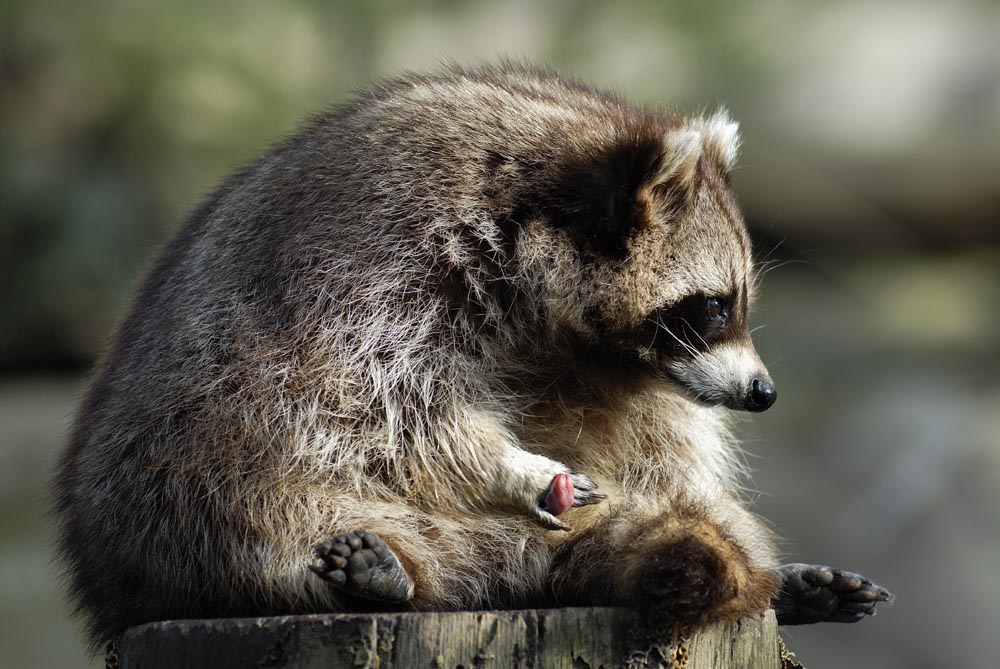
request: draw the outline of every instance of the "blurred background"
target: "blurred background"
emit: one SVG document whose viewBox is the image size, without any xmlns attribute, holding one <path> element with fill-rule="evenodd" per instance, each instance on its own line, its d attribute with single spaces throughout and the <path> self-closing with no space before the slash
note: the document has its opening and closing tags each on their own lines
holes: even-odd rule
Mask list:
<svg viewBox="0 0 1000 669">
<path fill-rule="evenodd" d="M 444 57 L 469 62 L 507 55 L 551 64 L 649 105 L 667 103 L 682 111 L 726 105 L 742 124 L 745 147 L 735 181 L 766 270 L 754 337 L 778 384 L 780 400 L 772 410 L 744 424 L 762 511 L 786 538 L 789 557 L 863 571 L 896 592 L 898 604 L 857 625 L 789 629 L 789 645 L 808 667 L 994 667 L 1000 654 L 1000 578 L 1000 255 L 1000 7 L 994 2 L 795 2 L 791 0 L 604 3 L 595 1 L 263 2 L 4 0 L 0 5 L 0 664 L 6 667 L 86 666 L 82 643 L 54 577 L 44 486 L 88 369 L 158 246 L 225 174 L 291 130 L 298 119 L 382 75 L 434 66 Z"/>
</svg>

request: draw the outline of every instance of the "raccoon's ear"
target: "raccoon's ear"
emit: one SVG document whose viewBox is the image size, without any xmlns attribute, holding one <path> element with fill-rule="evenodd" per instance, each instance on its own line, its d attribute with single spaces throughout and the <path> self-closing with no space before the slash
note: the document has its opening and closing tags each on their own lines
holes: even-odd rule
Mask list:
<svg viewBox="0 0 1000 669">
<path fill-rule="evenodd" d="M 655 169 L 645 184 L 645 188 L 656 189 L 667 188 L 680 191 L 689 191 L 696 179 L 698 163 L 701 157 L 703 148 L 703 136 L 701 130 L 693 127 L 682 127 L 668 132 L 663 138 L 663 150 Z"/>
<path fill-rule="evenodd" d="M 731 118 L 726 109 L 721 109 L 710 117 L 700 121 L 706 147 L 723 172 L 728 174 L 735 165 L 738 157 L 740 144 L 739 129 L 739 124 Z"/>
<path fill-rule="evenodd" d="M 710 117 L 694 119 L 682 127 L 669 131 L 663 138 L 663 151 L 656 170 L 646 185 L 654 189 L 669 189 L 673 194 L 688 193 L 696 182 L 698 165 L 703 156 L 714 162 L 723 175 L 727 176 L 737 161 L 740 142 L 737 123 L 731 119 L 725 110 L 721 110 Z"/>
</svg>

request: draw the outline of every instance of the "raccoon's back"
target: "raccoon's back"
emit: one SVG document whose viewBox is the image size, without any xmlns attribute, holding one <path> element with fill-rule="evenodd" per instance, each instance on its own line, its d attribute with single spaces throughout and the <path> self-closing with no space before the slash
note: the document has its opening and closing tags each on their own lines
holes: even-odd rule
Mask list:
<svg viewBox="0 0 1000 669">
<path fill-rule="evenodd" d="M 260 369 L 273 369 L 309 354 L 322 332 L 355 330 L 335 343 L 369 352 L 372 340 L 399 342 L 410 334 L 447 336 L 447 305 L 442 305 L 441 266 L 475 262 L 481 246 L 518 198 L 532 196 L 518 190 L 587 137 L 635 115 L 618 100 L 540 70 L 506 65 L 470 70 L 452 68 L 432 77 L 413 76 L 381 84 L 353 101 L 313 118 L 300 131 L 227 181 L 193 215 L 164 250 L 144 280 L 82 404 L 64 461 L 69 468 L 79 451 L 113 441 L 123 449 L 147 432 L 160 428 L 209 395 L 260 383 Z M 370 313 L 390 315 L 372 320 Z"/>
</svg>

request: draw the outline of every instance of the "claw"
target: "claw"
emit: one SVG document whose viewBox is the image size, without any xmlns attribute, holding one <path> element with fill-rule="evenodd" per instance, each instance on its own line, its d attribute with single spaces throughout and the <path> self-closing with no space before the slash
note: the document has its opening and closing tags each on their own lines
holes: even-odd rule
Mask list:
<svg viewBox="0 0 1000 669">
<path fill-rule="evenodd" d="M 573 484 L 576 489 L 584 491 L 590 491 L 595 490 L 598 486 L 590 477 L 583 473 L 575 472 L 570 472 Z"/>
<path fill-rule="evenodd" d="M 596 484 L 584 474 L 576 473 L 572 474 L 557 474 L 552 480 L 551 484 L 539 503 L 540 508 L 554 516 L 559 516 L 572 507 L 578 507 L 595 504 L 606 498 L 604 494 L 596 492 Z"/>
<path fill-rule="evenodd" d="M 595 491 L 599 487 L 590 477 L 585 474 L 577 472 L 572 472 L 571 475 L 575 491 L 574 500 L 572 506 L 576 507 L 589 505 L 598 503 L 608 497 L 604 494 Z"/>
<path fill-rule="evenodd" d="M 561 521 L 552 514 L 539 507 L 535 509 L 534 518 L 535 516 L 536 521 L 548 529 L 555 530 L 570 531 L 571 527 Z"/>
<path fill-rule="evenodd" d="M 600 493 L 589 491 L 584 491 L 576 493 L 572 507 L 577 507 L 596 504 L 607 498 L 607 495 Z"/>
</svg>

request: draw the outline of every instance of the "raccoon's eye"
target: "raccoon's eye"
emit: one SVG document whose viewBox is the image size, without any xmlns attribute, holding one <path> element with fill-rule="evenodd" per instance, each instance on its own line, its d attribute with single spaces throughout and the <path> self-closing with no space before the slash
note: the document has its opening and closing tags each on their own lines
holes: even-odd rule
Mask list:
<svg viewBox="0 0 1000 669">
<path fill-rule="evenodd" d="M 729 314 L 724 300 L 714 297 L 712 297 L 707 299 L 706 307 L 709 318 L 715 319 L 724 323 L 728 320 Z"/>
</svg>

